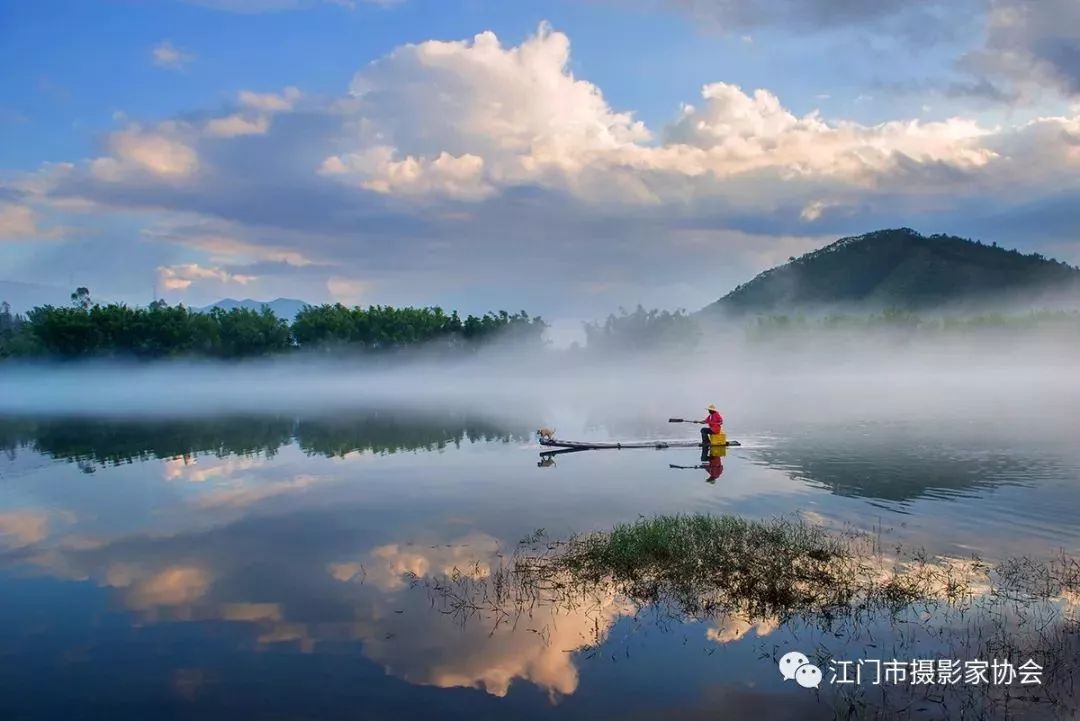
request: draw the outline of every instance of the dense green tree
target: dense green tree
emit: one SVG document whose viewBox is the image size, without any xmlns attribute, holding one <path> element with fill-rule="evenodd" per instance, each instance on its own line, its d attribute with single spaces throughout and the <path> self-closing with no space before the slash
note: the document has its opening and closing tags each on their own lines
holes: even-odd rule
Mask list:
<svg viewBox="0 0 1080 721">
<path fill-rule="evenodd" d="M 44 306 L 33 309 L 25 323 L 7 313 L 0 320 L 0 353 L 7 355 L 46 355 L 62 358 L 109 357 L 157 358 L 171 356 L 194 355 L 233 359 L 279 353 L 294 348 L 330 348 L 345 347 L 365 351 L 397 349 L 432 343 L 448 348 L 477 346 L 481 341 L 504 337 L 541 344 L 546 323 L 523 312 L 514 315 L 504 311 L 461 319 L 457 313 L 446 314 L 441 308 L 399 308 L 379 306 L 347 308 L 341 305 L 306 306 L 291 326 L 265 306 L 259 311 L 241 307 L 198 312 L 181 305 L 171 306 L 159 300 L 144 308 L 115 304 L 101 305 L 92 302 L 87 288 L 79 288 L 72 296 L 71 307 Z M 20 345 L 11 341 L 14 336 L 25 340 Z"/>
<path fill-rule="evenodd" d="M 456 311 L 448 314 L 440 307 L 423 308 L 378 306 L 348 308 L 340 304 L 304 307 L 298 314 L 292 326 L 293 337 L 301 348 L 333 348 L 347 345 L 363 350 L 385 350 L 432 343 L 452 347 L 469 345 L 499 337 L 541 343 L 546 324 L 538 317 L 532 318 L 524 310 L 514 315 L 503 311 L 477 316 L 471 315 L 462 320 Z"/>
<path fill-rule="evenodd" d="M 277 317 L 269 308 L 264 307 L 260 312 L 245 308 L 236 308 L 226 311 L 219 308 L 212 309 L 208 315 L 211 321 L 206 327 L 216 333 L 216 346 L 211 354 L 222 358 L 236 358 L 256 356 L 280 352 L 291 347 L 291 337 L 289 327 L 286 321 Z"/>
</svg>

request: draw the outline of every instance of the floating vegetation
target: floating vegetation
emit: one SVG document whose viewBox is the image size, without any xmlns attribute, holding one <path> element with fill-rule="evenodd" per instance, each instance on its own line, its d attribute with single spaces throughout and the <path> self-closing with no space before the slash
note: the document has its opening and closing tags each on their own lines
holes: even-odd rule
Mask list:
<svg viewBox="0 0 1080 721">
<path fill-rule="evenodd" d="M 413 584 L 427 589 L 437 608 L 464 623 L 489 622 L 495 628 L 527 618 L 531 629 L 545 618 L 554 625 L 563 614 L 593 614 L 598 620 L 592 646 L 584 648 L 584 657 L 604 643 L 613 607 L 637 620 L 644 614 L 666 626 L 688 622 L 720 622 L 725 630 L 709 636 L 720 643 L 735 640 L 747 629 L 756 628 L 762 654 L 776 658 L 782 649 L 768 646 L 768 637 L 777 628 L 814 632 L 820 663 L 853 648 L 877 647 L 881 636 L 888 638 L 888 656 L 912 658 L 935 649 L 939 657 L 1009 659 L 1016 664 L 1037 657 L 1047 677 L 1038 687 L 920 686 L 822 686 L 820 692 L 829 694 L 837 718 L 994 718 L 1037 709 L 1037 717 L 1070 718 L 1079 711 L 1073 690 L 1080 665 L 1080 562 L 1063 554 L 1050 559 L 1014 558 L 992 563 L 975 558 L 932 557 L 922 551 L 883 547 L 879 537 L 855 530 L 837 532 L 790 517 L 756 522 L 738 517 L 697 514 L 643 518 L 612 529 L 551 541 L 541 531 L 522 541 L 514 551 L 441 576 L 412 578 Z"/>
</svg>

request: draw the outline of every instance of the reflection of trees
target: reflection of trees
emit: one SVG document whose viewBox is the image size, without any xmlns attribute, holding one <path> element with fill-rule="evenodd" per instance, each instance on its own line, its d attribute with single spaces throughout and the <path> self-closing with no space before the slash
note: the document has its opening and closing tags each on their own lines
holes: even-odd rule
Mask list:
<svg viewBox="0 0 1080 721">
<path fill-rule="evenodd" d="M 72 462 L 94 465 L 117 465 L 142 460 L 187 457 L 201 454 L 230 455 L 273 454 L 292 438 L 294 422 L 290 419 L 274 417 L 223 417 L 207 419 L 184 419 L 172 420 L 138 419 L 52 418 L 28 420 L 0 421 L 0 445 L 28 447 L 41 454 Z"/>
<path fill-rule="evenodd" d="M 350 416 L 316 419 L 301 419 L 297 424 L 296 439 L 301 448 L 310 455 L 342 456 L 355 451 L 382 453 L 421 450 L 437 450 L 451 445 L 459 446 L 464 442 L 493 441 L 508 442 L 525 434 L 520 428 L 515 434 L 493 422 L 462 414 L 419 411 L 411 413 L 374 411 L 361 416 Z"/>
<path fill-rule="evenodd" d="M 0 449 L 12 452 L 22 446 L 54 458 L 80 463 L 90 470 L 96 465 L 115 465 L 150 459 L 166 459 L 208 454 L 219 456 L 260 454 L 270 456 L 294 440 L 308 455 L 341 456 L 351 452 L 389 453 L 438 449 L 467 442 L 506 441 L 526 435 L 522 429 L 513 432 L 493 422 L 461 413 L 370 411 L 360 414 L 308 419 L 274 416 L 226 417 L 156 420 L 147 419 L 48 418 L 44 419 L 0 419 Z"/>
</svg>

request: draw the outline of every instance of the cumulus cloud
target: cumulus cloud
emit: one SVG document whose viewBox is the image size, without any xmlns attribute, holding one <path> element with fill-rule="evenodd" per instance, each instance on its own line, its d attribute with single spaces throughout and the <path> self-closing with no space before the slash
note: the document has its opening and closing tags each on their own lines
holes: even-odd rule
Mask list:
<svg viewBox="0 0 1080 721">
<path fill-rule="evenodd" d="M 662 157 L 662 162 L 689 174 L 708 171 L 718 177 L 762 169 L 773 169 L 782 177 L 813 175 L 833 176 L 852 182 L 872 182 L 908 161 L 929 165 L 942 163 L 964 170 L 986 166 L 997 156 L 980 142 L 993 132 L 971 120 L 953 119 L 941 122 L 923 123 L 918 120 L 894 121 L 870 126 L 848 121 L 828 123 L 816 111 L 799 118 L 783 107 L 777 95 L 761 88 L 749 94 L 731 83 L 713 83 L 702 88 L 703 106 L 684 105 L 680 118 L 667 131 L 671 148 L 685 147 L 672 157 Z"/>
<path fill-rule="evenodd" d="M 613 112 L 597 86 L 577 78 L 569 71 L 569 38 L 543 24 L 537 33 L 517 47 L 504 47 L 493 32 L 480 33 L 469 41 L 433 41 L 404 46 L 357 73 L 349 89 L 354 102 L 342 105 L 351 113 L 350 127 L 356 139 L 356 152 L 328 157 L 321 166 L 324 173 L 355 174 L 364 187 L 381 191 L 438 192 L 461 198 L 480 199 L 490 194 L 495 186 L 530 183 L 562 186 L 605 154 L 650 139 L 647 129 L 629 113 Z"/>
<path fill-rule="evenodd" d="M 930 123 L 911 120 L 864 125 L 850 121 L 828 122 L 815 112 L 798 118 L 766 89 L 749 93 L 732 84 L 718 82 L 703 87 L 700 106 L 686 104 L 657 144 L 649 130 L 630 113 L 613 111 L 595 85 L 576 78 L 569 70 L 569 39 L 546 25 L 518 47 L 503 47 L 493 33 L 482 33 L 470 41 L 422 43 L 403 47 L 359 72 L 352 82 L 351 128 L 356 138 L 356 151 L 328 156 L 319 168 L 326 176 L 353 177 L 363 189 L 406 195 L 438 195 L 463 200 L 483 200 L 502 188 L 531 185 L 560 189 L 587 200 L 650 203 L 686 200 L 689 196 L 724 192 L 704 182 L 765 170 L 780 179 L 818 177 L 865 185 L 899 173 L 908 182 L 912 169 L 927 168 L 927 180 L 944 167 L 960 173 L 988 165 L 997 156 L 980 142 L 994 131 L 962 118 Z"/>
<path fill-rule="evenodd" d="M 194 55 L 181 50 L 174 45 L 170 41 L 166 40 L 161 42 L 152 49 L 151 54 L 154 65 L 165 68 L 174 70 L 181 69 L 194 60 Z"/>
<path fill-rule="evenodd" d="M 208 280 L 223 283 L 231 283 L 245 285 L 258 279 L 254 276 L 232 273 L 220 267 L 207 267 L 194 263 L 169 266 L 162 266 L 157 269 L 160 283 L 166 290 L 186 290 L 195 282 Z"/>
</svg>

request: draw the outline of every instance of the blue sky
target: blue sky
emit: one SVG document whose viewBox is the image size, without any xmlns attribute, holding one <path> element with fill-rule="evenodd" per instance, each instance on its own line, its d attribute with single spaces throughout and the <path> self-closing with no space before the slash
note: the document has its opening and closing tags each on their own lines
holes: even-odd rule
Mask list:
<svg viewBox="0 0 1080 721">
<path fill-rule="evenodd" d="M 225 296 L 456 306 L 468 311 L 521 307 L 556 318 L 588 317 L 637 302 L 668 307 L 703 305 L 759 270 L 845 234 L 898 225 L 978 237 L 1078 261 L 1076 195 L 1080 164 L 1080 8 L 1071 0 L 1029 5 L 1018 0 L 887 0 L 872 4 L 840 0 L 580 0 L 576 2 L 243 0 L 74 2 L 0 3 L 0 143 L 0 284 L 0 290 L 15 296 L 14 280 L 47 290 L 87 284 L 99 298 L 141 303 L 154 295 L 197 305 Z"/>
</svg>

